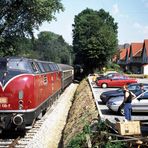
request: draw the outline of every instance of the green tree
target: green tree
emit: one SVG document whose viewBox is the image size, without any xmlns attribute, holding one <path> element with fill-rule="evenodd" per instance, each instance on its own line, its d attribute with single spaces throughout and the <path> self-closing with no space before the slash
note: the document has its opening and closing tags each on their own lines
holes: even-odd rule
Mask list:
<svg viewBox="0 0 148 148">
<path fill-rule="evenodd" d="M 113 18 L 106 12 L 102 9 L 101 8 L 98 12 L 88 8 L 84 10 L 81 13 L 76 16 L 75 17 L 73 27 L 73 48 L 75 56 L 75 64 L 79 64 L 84 65 L 84 70 L 87 70 L 87 72 L 92 72 L 97 68 L 101 69 L 102 67 L 106 65 L 111 58 L 112 56 L 115 52 L 117 48 L 117 41 L 118 43 L 117 36 L 117 23 L 115 23 Z"/>
<path fill-rule="evenodd" d="M 15 55 L 18 55 L 23 57 L 34 58 L 38 58 L 39 57 L 39 53 L 35 50 L 33 50 L 33 45 L 31 39 L 24 37 L 16 37 L 14 42 L 12 43 L 15 44 L 15 48 L 16 50 Z"/>
<path fill-rule="evenodd" d="M 63 6 L 60 0 L 1 0 L 0 3 L 0 50 L 1 54 L 6 55 L 14 54 L 16 53 L 15 38 L 22 37 L 29 37 L 33 39 L 31 40 L 34 40 L 33 29 L 38 29 L 42 22 L 46 21 L 50 22 L 53 19 L 55 19 L 54 15 L 55 13 L 60 11 L 61 9 L 63 12 Z"/>
<path fill-rule="evenodd" d="M 62 36 L 55 34 L 51 32 L 43 31 L 45 32 L 40 32 L 40 35 L 39 33 L 38 38 L 36 42 L 36 52 L 37 50 L 40 56 L 40 59 L 42 59 L 55 62 L 60 63 L 71 64 L 72 60 L 71 62 L 72 58 L 71 60 L 72 47 L 65 42 Z"/>
</svg>

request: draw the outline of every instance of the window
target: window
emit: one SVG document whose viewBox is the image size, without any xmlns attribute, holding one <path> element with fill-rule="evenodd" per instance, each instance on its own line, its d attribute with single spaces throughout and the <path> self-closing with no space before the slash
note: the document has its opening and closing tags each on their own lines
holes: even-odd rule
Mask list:
<svg viewBox="0 0 148 148">
<path fill-rule="evenodd" d="M 9 70 L 17 70 L 26 71 L 30 71 L 30 69 L 26 62 L 22 59 L 11 59 L 8 61 L 8 65 L 7 65 Z"/>
<path fill-rule="evenodd" d="M 38 73 L 39 72 L 37 67 L 35 63 L 33 62 L 31 62 L 31 66 L 33 70 L 33 72 Z"/>
<path fill-rule="evenodd" d="M 41 72 L 43 71 L 41 69 L 38 62 L 35 62 L 36 65 L 40 73 Z"/>
<path fill-rule="evenodd" d="M 49 72 L 50 71 L 50 67 L 49 67 L 48 63 L 42 63 L 43 69 L 44 67 L 45 72 Z"/>
<path fill-rule="evenodd" d="M 54 67 L 52 63 L 50 63 L 49 66 L 52 72 L 53 70 L 54 72 Z"/>
<path fill-rule="evenodd" d="M 136 86 L 131 86 L 127 89 L 131 90 L 135 90 L 138 89 L 139 91 L 140 88 Z"/>
<path fill-rule="evenodd" d="M 57 72 L 59 69 L 58 65 L 56 63 L 55 65 Z"/>
<path fill-rule="evenodd" d="M 57 71 L 58 70 L 56 64 L 52 63 L 52 65 L 55 71 Z"/>
<path fill-rule="evenodd" d="M 45 72 L 45 71 L 41 62 L 39 62 L 38 65 L 41 70 L 41 72 Z"/>
<path fill-rule="evenodd" d="M 148 86 L 144 86 L 144 90 L 148 90 Z"/>
<path fill-rule="evenodd" d="M 5 61 L 0 61 L 0 71 L 8 70 L 7 69 L 7 62 Z"/>
</svg>

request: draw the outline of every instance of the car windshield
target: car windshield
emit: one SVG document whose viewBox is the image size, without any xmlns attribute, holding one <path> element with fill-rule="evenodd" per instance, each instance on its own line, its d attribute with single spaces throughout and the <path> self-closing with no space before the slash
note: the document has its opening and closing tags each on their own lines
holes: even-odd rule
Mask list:
<svg viewBox="0 0 148 148">
<path fill-rule="evenodd" d="M 136 91 L 140 90 L 140 86 L 138 85 L 130 85 L 129 84 L 128 89 L 132 91 L 133 90 L 138 90 Z M 148 90 L 148 85 L 144 85 L 144 90 Z"/>
<path fill-rule="evenodd" d="M 114 74 L 110 74 L 112 73 L 108 74 L 105 76 L 109 78 L 114 76 Z"/>
<path fill-rule="evenodd" d="M 124 89 L 120 88 L 116 90 L 119 92 L 123 92 L 123 90 Z"/>
<path fill-rule="evenodd" d="M 137 85 L 130 85 L 129 84 L 128 89 L 132 91 L 133 90 L 140 90 L 140 87 Z"/>
<path fill-rule="evenodd" d="M 144 90 L 148 90 L 148 85 L 144 85 Z"/>
</svg>

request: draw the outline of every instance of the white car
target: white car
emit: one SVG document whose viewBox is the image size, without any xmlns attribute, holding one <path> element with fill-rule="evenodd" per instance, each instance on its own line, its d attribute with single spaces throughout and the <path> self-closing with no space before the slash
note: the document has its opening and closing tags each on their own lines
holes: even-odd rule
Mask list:
<svg viewBox="0 0 148 148">
<path fill-rule="evenodd" d="M 137 99 L 132 100 L 132 112 L 148 112 L 148 89 L 143 95 L 136 98 Z M 114 97 L 110 98 L 110 100 L 106 103 L 108 104 L 106 104 L 108 108 L 112 111 L 116 112 L 123 115 L 124 113 L 122 108 L 120 111 L 119 107 L 123 101 L 124 97 L 125 96 L 117 96 L 119 97 Z"/>
</svg>

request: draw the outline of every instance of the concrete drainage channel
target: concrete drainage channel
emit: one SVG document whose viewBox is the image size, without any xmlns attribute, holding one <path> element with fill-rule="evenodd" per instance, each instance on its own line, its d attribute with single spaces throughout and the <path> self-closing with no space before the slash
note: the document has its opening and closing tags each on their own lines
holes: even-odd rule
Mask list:
<svg viewBox="0 0 148 148">
<path fill-rule="evenodd" d="M 28 148 L 57 148 L 61 139 L 63 129 L 64 129 L 66 122 L 69 110 L 72 104 L 73 97 L 75 92 L 78 85 L 79 84 L 71 84 L 64 92 L 60 97 L 57 102 L 52 108 L 52 111 L 49 110 L 50 113 L 47 112 L 43 118 L 46 118 L 42 125 L 38 131 L 27 144 L 25 147 Z M 18 142 L 19 144 L 19 141 Z"/>
</svg>

